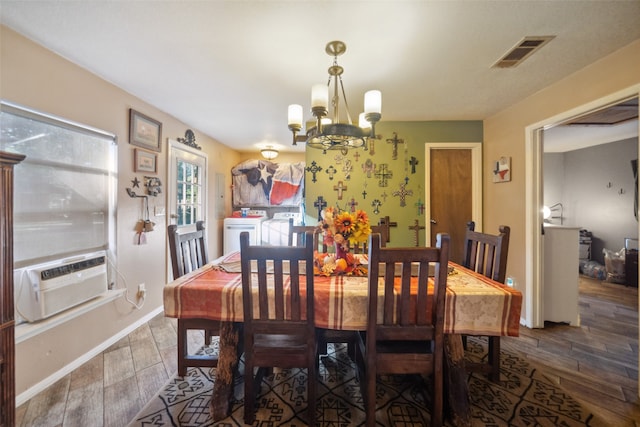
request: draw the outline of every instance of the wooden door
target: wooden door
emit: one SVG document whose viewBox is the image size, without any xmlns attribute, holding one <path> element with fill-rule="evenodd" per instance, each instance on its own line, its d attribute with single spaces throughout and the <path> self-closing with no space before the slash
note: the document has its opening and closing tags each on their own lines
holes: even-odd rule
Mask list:
<svg viewBox="0 0 640 427">
<path fill-rule="evenodd" d="M 473 219 L 472 201 L 473 195 L 472 151 L 468 148 L 452 149 L 431 149 L 428 181 L 430 193 L 429 208 L 431 233 L 431 246 L 435 245 L 436 234 L 447 232 L 450 236 L 450 259 L 455 262 L 461 263 L 463 254 L 463 246 L 466 224 Z"/>
</svg>

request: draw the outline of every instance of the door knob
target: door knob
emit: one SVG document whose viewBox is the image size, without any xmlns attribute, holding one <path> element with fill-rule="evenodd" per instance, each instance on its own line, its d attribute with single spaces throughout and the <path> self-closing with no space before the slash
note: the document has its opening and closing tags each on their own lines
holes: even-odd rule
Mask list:
<svg viewBox="0 0 640 427">
<path fill-rule="evenodd" d="M 431 218 L 430 223 L 435 225 L 436 223 L 437 225 L 437 221 L 433 219 L 432 220 Z"/>
</svg>

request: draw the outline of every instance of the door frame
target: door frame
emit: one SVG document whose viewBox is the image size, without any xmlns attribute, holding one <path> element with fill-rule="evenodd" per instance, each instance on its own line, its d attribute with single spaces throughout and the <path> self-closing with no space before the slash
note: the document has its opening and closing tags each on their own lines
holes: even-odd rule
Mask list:
<svg viewBox="0 0 640 427">
<path fill-rule="evenodd" d="M 640 98 L 640 85 L 634 85 L 630 87 L 561 113 L 525 127 L 525 171 L 526 175 L 525 190 L 526 213 L 525 226 L 525 264 L 526 286 L 525 290 L 526 312 L 524 320 L 525 326 L 532 328 L 539 328 L 544 326 L 543 309 L 541 300 L 542 294 L 543 260 L 542 255 L 542 233 L 543 219 L 542 215 L 543 197 L 542 167 L 543 131 L 567 121 L 590 112 L 635 96 Z M 637 234 L 640 238 L 640 223 Z"/>
<path fill-rule="evenodd" d="M 476 231 L 482 231 L 482 221 L 483 217 L 482 212 L 482 198 L 483 194 L 482 171 L 482 142 L 425 142 L 425 200 L 430 201 L 430 170 L 431 150 L 438 149 L 466 149 L 471 150 L 472 175 L 472 218 L 477 226 Z M 429 203 L 429 209 L 425 214 L 425 230 L 426 242 L 431 242 L 431 204 Z"/>
<path fill-rule="evenodd" d="M 174 161 L 176 157 L 176 152 L 181 152 L 183 157 L 190 157 L 194 159 L 201 159 L 203 163 L 202 169 L 203 175 L 201 178 L 203 182 L 202 187 L 202 208 L 198 216 L 197 220 L 202 220 L 207 222 L 208 208 L 208 155 L 200 150 L 193 148 L 174 140 L 168 139 L 169 144 L 167 166 L 167 196 L 166 201 L 167 225 L 175 223 L 174 201 L 176 197 L 175 178 L 176 180 L 176 170 Z M 195 223 L 190 225 L 184 226 L 186 229 L 195 230 Z"/>
</svg>

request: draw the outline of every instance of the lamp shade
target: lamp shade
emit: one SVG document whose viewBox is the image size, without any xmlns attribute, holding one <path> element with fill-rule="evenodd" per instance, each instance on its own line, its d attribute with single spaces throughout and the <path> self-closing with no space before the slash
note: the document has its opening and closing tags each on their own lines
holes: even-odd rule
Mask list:
<svg viewBox="0 0 640 427">
<path fill-rule="evenodd" d="M 303 119 L 303 107 L 298 104 L 293 104 L 288 106 L 288 125 L 294 125 L 301 126 Z"/>
<path fill-rule="evenodd" d="M 261 153 L 264 158 L 268 160 L 272 160 L 276 158 L 278 156 L 279 152 L 274 148 L 270 146 L 267 146 L 267 147 L 261 150 Z"/>
<path fill-rule="evenodd" d="M 312 86 L 311 107 L 321 107 L 327 110 L 328 106 L 328 102 L 329 96 L 328 88 L 326 84 L 316 84 Z"/>
<path fill-rule="evenodd" d="M 381 114 L 381 91 L 377 90 L 370 90 L 365 93 L 364 98 L 364 107 L 365 113 L 376 113 Z"/>
</svg>

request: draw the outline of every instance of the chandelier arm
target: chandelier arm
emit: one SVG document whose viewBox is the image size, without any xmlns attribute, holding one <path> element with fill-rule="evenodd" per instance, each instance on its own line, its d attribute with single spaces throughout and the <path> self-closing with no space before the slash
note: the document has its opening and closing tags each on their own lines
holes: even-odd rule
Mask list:
<svg viewBox="0 0 640 427">
<path fill-rule="evenodd" d="M 350 113 L 347 101 L 346 94 L 341 76 L 339 76 L 340 87 L 341 87 L 343 99 L 344 99 L 345 107 L 347 116 L 348 124 L 353 124 L 350 114 Z M 337 107 L 336 110 L 337 112 Z"/>
</svg>

